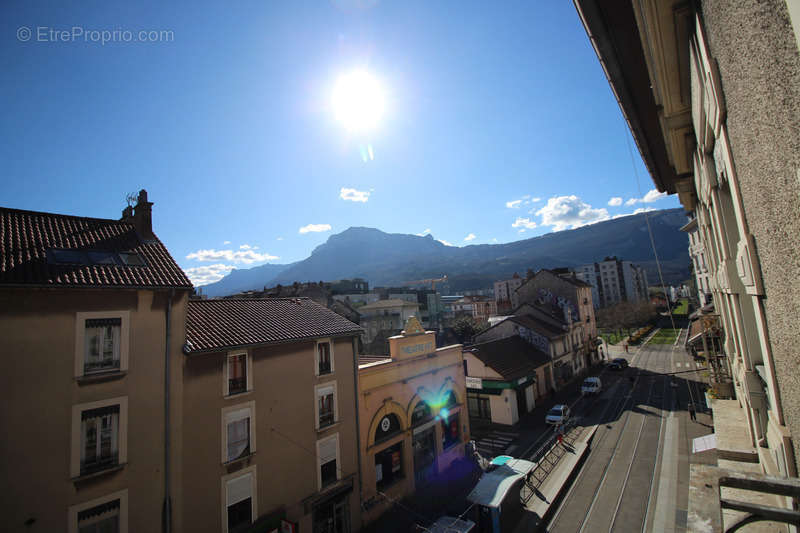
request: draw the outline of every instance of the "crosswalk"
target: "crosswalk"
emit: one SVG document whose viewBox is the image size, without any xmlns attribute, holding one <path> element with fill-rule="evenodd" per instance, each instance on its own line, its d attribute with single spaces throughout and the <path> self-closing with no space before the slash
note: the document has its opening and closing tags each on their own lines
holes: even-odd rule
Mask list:
<svg viewBox="0 0 800 533">
<path fill-rule="evenodd" d="M 674 364 L 676 368 L 701 369 L 704 369 L 705 367 L 703 363 L 696 362 L 695 360 L 691 362 L 675 362 Z"/>
<path fill-rule="evenodd" d="M 476 441 L 476 447 L 478 452 L 484 457 L 488 458 L 512 452 L 515 447 L 511 443 L 519 437 L 519 432 L 507 431 L 493 430 Z"/>
</svg>

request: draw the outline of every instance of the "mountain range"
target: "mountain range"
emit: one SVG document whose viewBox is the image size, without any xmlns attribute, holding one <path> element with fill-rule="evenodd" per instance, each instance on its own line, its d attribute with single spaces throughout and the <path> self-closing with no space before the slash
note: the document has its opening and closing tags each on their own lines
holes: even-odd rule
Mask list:
<svg viewBox="0 0 800 533">
<path fill-rule="evenodd" d="M 448 276 L 449 289 L 454 292 L 491 287 L 494 281 L 509 278 L 515 271 L 523 275 L 529 269 L 572 267 L 603 260 L 608 255 L 639 264 L 647 270 L 649 283 L 655 286 L 659 278 L 644 212 L 580 227 L 504 244 L 484 244 L 461 247 L 447 246 L 430 235 L 389 234 L 374 228 L 353 227 L 331 236 L 304 260 L 285 265 L 267 264 L 248 269 L 235 270 L 219 281 L 203 287 L 203 293 L 211 297 L 227 295 L 246 290 L 304 281 L 330 281 L 358 277 L 366 279 L 372 286 L 396 286 L 407 281 Z M 678 229 L 688 221 L 683 210 L 679 208 L 647 212 L 665 283 L 674 285 L 689 277 L 688 236 Z"/>
</svg>

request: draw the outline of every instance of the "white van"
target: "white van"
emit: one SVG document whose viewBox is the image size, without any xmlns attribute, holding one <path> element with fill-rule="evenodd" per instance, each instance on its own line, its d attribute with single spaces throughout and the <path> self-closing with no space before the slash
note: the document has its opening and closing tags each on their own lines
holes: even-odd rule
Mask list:
<svg viewBox="0 0 800 533">
<path fill-rule="evenodd" d="M 594 394 L 598 394 L 602 391 L 602 386 L 600 378 L 596 377 L 586 377 L 582 384 L 581 391 L 583 395 Z"/>
</svg>

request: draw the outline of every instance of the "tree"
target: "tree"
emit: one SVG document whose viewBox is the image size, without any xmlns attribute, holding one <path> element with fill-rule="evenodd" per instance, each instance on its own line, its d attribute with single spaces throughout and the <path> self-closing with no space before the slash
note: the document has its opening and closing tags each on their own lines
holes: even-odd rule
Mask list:
<svg viewBox="0 0 800 533">
<path fill-rule="evenodd" d="M 461 343 L 471 341 L 475 334 L 479 332 L 478 325 L 472 317 L 468 316 L 463 316 L 456 319 L 452 326 L 455 334 Z"/>
</svg>

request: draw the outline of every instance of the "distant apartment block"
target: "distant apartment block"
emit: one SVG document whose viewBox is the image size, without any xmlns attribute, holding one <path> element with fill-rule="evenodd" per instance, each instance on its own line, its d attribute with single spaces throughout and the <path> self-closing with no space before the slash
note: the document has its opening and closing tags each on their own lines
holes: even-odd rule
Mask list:
<svg viewBox="0 0 800 533">
<path fill-rule="evenodd" d="M 494 282 L 494 294 L 497 310 L 501 314 L 509 312 L 519 306 L 519 299 L 516 291 L 522 284 L 525 280 L 515 272 L 511 279 L 507 280 L 499 281 Z"/>
<path fill-rule="evenodd" d="M 357 308 L 361 316 L 361 326 L 365 329 L 361 340 L 366 344 L 370 343 L 382 332 L 392 334 L 397 334 L 402 330 L 407 320 L 413 316 L 419 316 L 419 305 L 414 297 L 414 302 L 401 299 L 395 299 L 379 300 Z"/>
<path fill-rule="evenodd" d="M 577 277 L 592 286 L 592 296 L 595 307 L 600 308 L 608 307 L 624 301 L 634 303 L 648 300 L 648 284 L 645 270 L 629 261 L 619 260 L 614 256 L 603 261 L 577 267 L 573 269 Z"/>
</svg>

